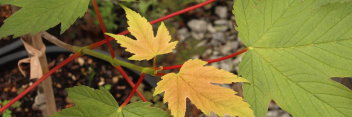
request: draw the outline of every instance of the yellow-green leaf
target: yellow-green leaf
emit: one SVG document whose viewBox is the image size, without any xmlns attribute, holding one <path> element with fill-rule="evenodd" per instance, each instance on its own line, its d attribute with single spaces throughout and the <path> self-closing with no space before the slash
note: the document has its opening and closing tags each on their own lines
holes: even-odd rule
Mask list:
<svg viewBox="0 0 352 117">
<path fill-rule="evenodd" d="M 106 34 L 116 39 L 117 43 L 121 44 L 121 46 L 126 48 L 126 51 L 133 53 L 134 55 L 128 59 L 135 60 L 149 60 L 158 55 L 169 53 L 176 47 L 177 43 L 177 41 L 171 42 L 170 44 L 171 38 L 171 37 L 166 27 L 163 22 L 159 27 L 156 36 L 154 36 L 154 34 L 152 26 L 146 19 L 139 14 L 126 7 L 122 7 L 125 9 L 126 15 L 128 22 L 127 22 L 129 26 L 128 29 L 131 33 L 136 39 L 136 40 L 130 38 L 126 36 L 107 33 Z"/>
<path fill-rule="evenodd" d="M 184 117 L 186 108 L 186 100 L 187 98 L 194 104 L 203 112 L 208 115 L 213 112 L 221 116 L 227 115 L 245 117 L 254 117 L 253 112 L 249 107 L 249 104 L 243 101 L 243 99 L 239 96 L 234 94 L 238 93 L 230 89 L 215 85 L 212 83 L 223 84 L 229 84 L 235 82 L 247 82 L 247 80 L 239 77 L 233 74 L 223 70 L 221 70 L 211 66 L 204 66 L 207 62 L 197 59 L 189 60 L 184 63 L 178 74 L 172 73 L 166 74 L 158 84 L 155 90 L 154 95 L 159 94 L 165 91 L 164 98 L 164 102 L 167 102 L 172 115 L 176 117 Z"/>
</svg>

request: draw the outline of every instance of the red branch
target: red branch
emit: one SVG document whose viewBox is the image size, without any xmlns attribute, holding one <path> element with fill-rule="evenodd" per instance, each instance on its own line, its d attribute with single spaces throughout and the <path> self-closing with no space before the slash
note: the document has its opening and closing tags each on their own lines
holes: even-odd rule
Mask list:
<svg viewBox="0 0 352 117">
<path fill-rule="evenodd" d="M 129 84 L 130 86 L 135 87 L 136 86 L 132 81 L 127 74 L 123 69 L 121 66 L 116 66 L 115 69 L 119 71 L 125 79 Z M 140 98 L 145 102 L 148 100 L 142 95 L 142 93 L 137 90 L 137 93 Z"/>
<path fill-rule="evenodd" d="M 78 53 L 76 53 L 74 54 L 60 63 L 52 69 L 47 73 L 45 74 L 32 85 L 24 91 L 22 92 L 8 103 L 0 109 L 0 113 L 2 113 L 13 104 L 20 99 L 30 91 L 51 75 L 53 73 L 65 65 L 69 62 L 79 57 L 81 55 Z M 154 24 L 162 21 L 189 11 L 196 9 L 211 3 L 217 1 L 215 0 L 209 0 L 202 3 L 196 5 L 171 14 L 153 21 L 152 20 L 151 24 Z M 98 47 L 108 42 L 104 40 L 103 40 L 90 45 L 89 46 L 90 49 L 93 49 Z M 127 30 L 120 33 L 118 34 L 122 35 L 125 35 L 129 33 Z M 108 41 L 114 40 L 112 38 L 108 38 Z"/>
<path fill-rule="evenodd" d="M 115 53 L 108 38 L 109 38 L 106 34 L 105 36 L 106 30 L 105 25 L 102 18 L 101 17 L 98 5 L 96 1 L 97 0 L 93 0 L 93 4 L 95 11 L 96 14 L 99 22 L 100 24 L 101 30 L 102 30 L 104 34 L 105 41 L 107 44 L 109 49 L 110 55 L 113 57 L 111 58 L 115 58 Z M 130 78 L 125 71 L 121 66 L 116 66 L 115 69 L 122 74 L 123 77 L 130 85 L 132 88 L 134 85 L 134 84 L 131 80 Z M 141 92 L 137 90 L 137 92 L 140 98 L 144 101 L 146 101 L 145 97 L 143 96 Z"/>
<path fill-rule="evenodd" d="M 111 53 L 112 58 L 115 58 L 115 53 L 112 47 L 111 43 L 109 43 L 109 40 L 107 35 L 105 35 L 106 31 L 106 28 L 102 18 L 100 14 L 99 8 L 97 3 L 96 0 L 93 0 L 93 4 L 95 12 L 97 16 L 101 29 L 104 34 L 103 33 L 105 40 L 106 44 L 107 43 L 109 49 L 110 55 Z"/>
<path fill-rule="evenodd" d="M 123 103 L 124 104 L 121 104 L 120 108 L 122 108 L 128 104 L 134 94 L 136 93 L 137 89 L 141 83 L 144 79 L 145 78 L 145 74 L 143 73 L 141 73 L 141 74 L 138 81 L 137 81 L 136 85 L 135 85 L 127 98 Z M 142 100 L 145 102 L 147 101 Z"/>
<path fill-rule="evenodd" d="M 219 58 L 210 60 L 207 60 L 208 64 L 211 63 L 217 62 L 231 58 L 239 55 L 247 51 L 248 49 L 249 48 L 245 48 L 243 49 L 231 54 L 224 57 Z M 177 69 L 182 67 L 182 65 L 175 65 L 173 66 L 163 67 L 163 70 Z M 162 75 L 162 73 L 160 74 L 156 74 L 158 75 Z"/>
</svg>

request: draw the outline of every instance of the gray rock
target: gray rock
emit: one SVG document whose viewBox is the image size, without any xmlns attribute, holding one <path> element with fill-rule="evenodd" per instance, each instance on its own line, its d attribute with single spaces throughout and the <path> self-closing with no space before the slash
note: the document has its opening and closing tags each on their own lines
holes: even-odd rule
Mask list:
<svg viewBox="0 0 352 117">
<path fill-rule="evenodd" d="M 214 23 L 216 25 L 228 25 L 229 23 L 229 21 L 224 19 L 218 19 L 220 20 L 215 20 Z"/>
<path fill-rule="evenodd" d="M 181 40 L 179 41 L 184 41 L 186 39 L 190 36 L 190 34 L 187 28 L 182 28 L 177 31 L 177 37 Z"/>
<path fill-rule="evenodd" d="M 221 61 L 220 64 L 220 68 L 226 71 L 232 71 L 233 67 L 232 63 L 230 62 L 232 61 Z"/>
<path fill-rule="evenodd" d="M 232 41 L 225 44 L 225 45 L 221 47 L 221 50 L 220 50 L 223 55 L 227 55 L 234 52 L 234 50 L 238 48 L 240 44 L 239 43 L 238 41 Z"/>
<path fill-rule="evenodd" d="M 225 34 L 222 32 L 216 32 L 212 34 L 212 39 L 215 41 L 225 41 L 226 39 Z"/>
<path fill-rule="evenodd" d="M 212 51 L 212 49 L 206 49 L 204 53 L 201 55 L 207 57 L 211 55 Z"/>
<path fill-rule="evenodd" d="M 279 106 L 278 106 L 272 102 L 269 104 L 269 109 L 273 109 L 277 110 L 280 109 Z"/>
<path fill-rule="evenodd" d="M 199 40 L 203 39 L 205 34 L 203 33 L 205 32 L 191 32 L 192 37 L 197 40 Z"/>
<path fill-rule="evenodd" d="M 278 117 L 278 113 L 280 113 L 276 110 L 271 110 L 273 111 L 268 111 L 266 115 L 266 117 Z"/>
<path fill-rule="evenodd" d="M 220 66 L 218 62 L 214 63 L 211 63 L 210 65 L 216 68 L 220 68 L 218 67 Z M 212 58 L 215 59 L 215 58 L 216 57 Z"/>
<path fill-rule="evenodd" d="M 216 29 L 212 26 L 214 25 L 209 24 L 207 27 L 208 32 L 212 33 L 216 32 Z"/>
<path fill-rule="evenodd" d="M 228 30 L 230 28 L 226 25 L 218 25 L 213 28 L 218 32 L 224 32 Z"/>
<path fill-rule="evenodd" d="M 206 21 L 202 20 L 192 19 L 194 20 L 189 21 L 187 24 L 191 29 L 193 32 L 206 32 L 207 28 L 207 24 L 208 25 Z"/>
<path fill-rule="evenodd" d="M 292 117 L 287 113 L 286 112 L 282 114 L 281 117 Z"/>
<path fill-rule="evenodd" d="M 199 47 L 206 46 L 207 42 L 208 41 L 204 40 L 200 42 L 196 45 L 197 49 Z M 208 50 L 210 50 L 209 48 Z"/>
<path fill-rule="evenodd" d="M 227 10 L 228 12 L 228 8 L 225 6 L 219 6 L 215 7 L 215 13 L 221 18 L 226 18 L 228 15 Z"/>
<path fill-rule="evenodd" d="M 212 59 L 220 58 L 218 57 L 219 53 L 218 51 L 213 51 L 213 56 L 216 56 L 213 58 Z"/>
</svg>

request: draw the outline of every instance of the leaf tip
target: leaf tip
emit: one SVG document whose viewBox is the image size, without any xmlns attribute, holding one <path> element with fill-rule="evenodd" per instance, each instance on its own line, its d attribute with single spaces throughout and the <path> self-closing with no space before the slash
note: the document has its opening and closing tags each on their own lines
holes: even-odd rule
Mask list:
<svg viewBox="0 0 352 117">
<path fill-rule="evenodd" d="M 246 79 L 238 76 L 236 77 L 234 82 L 240 82 L 249 83 L 251 82 Z"/>
</svg>

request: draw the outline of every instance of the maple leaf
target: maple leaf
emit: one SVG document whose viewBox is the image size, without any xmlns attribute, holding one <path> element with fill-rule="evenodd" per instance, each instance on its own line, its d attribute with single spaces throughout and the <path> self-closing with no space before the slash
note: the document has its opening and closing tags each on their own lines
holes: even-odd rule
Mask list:
<svg viewBox="0 0 352 117">
<path fill-rule="evenodd" d="M 54 114 L 53 117 L 166 117 L 170 116 L 165 112 L 160 109 L 150 107 L 151 103 L 149 102 L 138 102 L 130 103 L 120 110 L 118 104 L 115 100 L 113 96 L 108 91 L 104 89 L 100 90 L 96 90 L 86 86 L 76 86 L 72 88 L 69 88 L 68 92 L 69 98 L 73 100 L 75 104 L 75 107 L 68 108 Z"/>
<path fill-rule="evenodd" d="M 152 26 L 146 19 L 139 14 L 126 7 L 123 6 L 124 9 L 126 13 L 126 16 L 128 20 L 128 25 L 129 25 L 128 29 L 131 33 L 136 39 L 136 40 L 130 38 L 126 36 L 107 33 L 106 34 L 116 39 L 118 44 L 119 43 L 120 43 L 122 47 L 126 47 L 126 51 L 133 53 L 134 55 L 128 59 L 135 60 L 149 60 L 158 55 L 169 53 L 174 49 L 177 44 L 177 41 L 176 41 L 169 43 L 171 39 L 171 37 L 166 27 L 163 22 L 161 24 L 158 29 L 156 36 L 154 37 Z"/>
<path fill-rule="evenodd" d="M 233 74 L 226 71 L 217 69 L 214 67 L 208 66 L 204 66 L 208 62 L 197 59 L 189 60 L 184 63 L 178 74 L 172 73 L 166 74 L 162 79 L 157 85 L 155 89 L 154 95 L 159 94 L 165 91 L 164 98 L 164 102 L 167 102 L 172 115 L 176 117 L 184 117 L 186 108 L 186 98 L 190 99 L 190 101 L 194 104 L 203 112 L 208 115 L 213 112 L 221 116 L 228 115 L 236 115 L 242 117 L 254 117 L 253 113 L 248 104 L 240 97 L 235 95 L 237 93 L 230 89 L 219 86 L 211 83 L 224 84 L 229 84 L 235 82 L 247 82 L 247 80 L 239 77 Z"/>
<path fill-rule="evenodd" d="M 2 37 L 10 35 L 14 35 L 14 38 L 25 34 L 32 33 L 32 34 L 49 29 L 61 23 L 61 33 L 62 33 L 71 26 L 77 18 L 83 16 L 89 5 L 89 0 L 6 0 L 1 4 L 12 4 L 21 7 L 21 9 L 15 13 L 5 20 L 3 25 L 0 29 L 0 37 Z"/>
<path fill-rule="evenodd" d="M 330 0 L 330 3 L 321 6 L 321 0 L 236 0 L 234 7 L 234 12 L 238 26 L 237 29 L 242 42 L 250 48 L 244 56 L 240 65 L 239 74 L 252 82 L 244 85 L 244 97 L 250 104 L 256 116 L 261 117 L 266 115 L 270 101 L 273 100 L 282 108 L 294 116 L 301 117 L 352 117 L 352 91 L 343 85 L 331 80 L 332 77 L 351 77 L 352 75 L 352 19 L 352 3 L 345 0 Z"/>
</svg>

